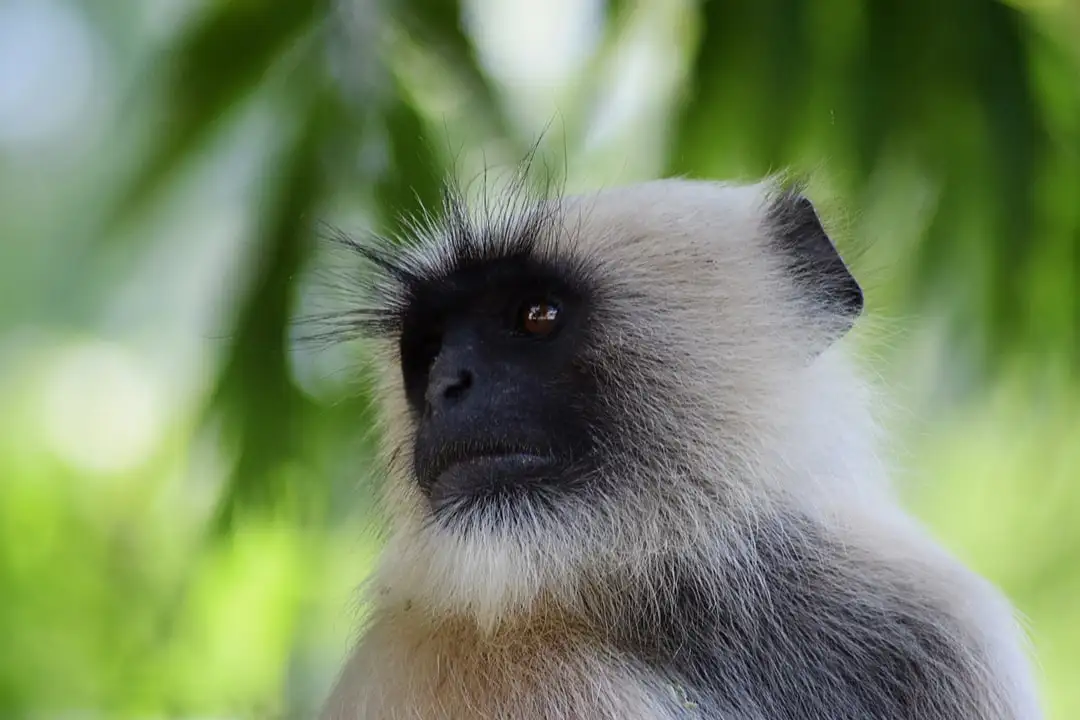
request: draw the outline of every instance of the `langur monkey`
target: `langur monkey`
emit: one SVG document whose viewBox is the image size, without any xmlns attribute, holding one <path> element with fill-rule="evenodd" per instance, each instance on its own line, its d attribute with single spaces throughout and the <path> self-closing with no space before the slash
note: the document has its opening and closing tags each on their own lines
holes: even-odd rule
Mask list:
<svg viewBox="0 0 1080 720">
<path fill-rule="evenodd" d="M 668 179 L 579 196 L 522 200 L 517 193 L 474 213 L 452 192 L 438 220 L 413 223 L 407 242 L 347 241 L 370 268 L 348 321 L 374 342 L 384 373 L 381 396 L 389 526 L 384 553 L 371 581 L 363 632 L 326 703 L 324 720 L 482 718 L 509 720 L 717 718 L 723 720 L 1034 720 L 1041 717 L 1025 635 L 1004 595 L 937 546 L 893 498 L 875 446 L 867 393 L 840 341 L 863 311 L 863 295 L 802 189 L 773 179 L 751 185 Z"/>
</svg>

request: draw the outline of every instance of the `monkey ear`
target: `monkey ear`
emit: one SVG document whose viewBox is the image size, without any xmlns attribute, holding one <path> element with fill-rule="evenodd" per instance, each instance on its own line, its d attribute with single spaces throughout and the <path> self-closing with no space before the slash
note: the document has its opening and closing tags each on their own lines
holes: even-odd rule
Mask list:
<svg viewBox="0 0 1080 720">
<path fill-rule="evenodd" d="M 771 238 L 784 261 L 798 290 L 804 293 L 810 307 L 827 331 L 826 346 L 837 340 L 848 332 L 862 312 L 864 305 L 863 291 L 849 270 L 831 239 L 826 232 L 811 201 L 799 189 L 785 189 L 772 196 L 767 215 Z"/>
</svg>

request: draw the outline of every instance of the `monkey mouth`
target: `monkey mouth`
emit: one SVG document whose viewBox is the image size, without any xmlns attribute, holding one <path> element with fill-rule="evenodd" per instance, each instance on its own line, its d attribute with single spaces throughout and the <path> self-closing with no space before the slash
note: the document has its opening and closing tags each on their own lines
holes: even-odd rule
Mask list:
<svg viewBox="0 0 1080 720">
<path fill-rule="evenodd" d="M 465 446 L 453 445 L 445 446 L 428 461 L 420 474 L 429 487 L 440 486 L 457 490 L 481 489 L 492 484 L 542 476 L 556 464 L 555 457 L 549 453 L 544 453 L 530 447 L 497 444 L 484 446 Z"/>
<path fill-rule="evenodd" d="M 478 472 L 484 473 L 491 472 L 501 474 L 512 475 L 546 467 L 553 463 L 553 458 L 532 451 L 522 450 L 512 450 L 502 451 L 495 450 L 475 453 L 455 454 L 447 457 L 433 467 L 432 475 L 436 479 L 444 478 L 448 475 L 463 472 L 473 473 Z"/>
</svg>

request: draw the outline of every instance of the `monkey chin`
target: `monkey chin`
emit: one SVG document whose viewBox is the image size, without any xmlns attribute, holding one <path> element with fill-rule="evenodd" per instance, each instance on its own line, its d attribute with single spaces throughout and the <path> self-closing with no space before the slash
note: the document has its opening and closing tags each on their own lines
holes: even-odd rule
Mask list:
<svg viewBox="0 0 1080 720">
<path fill-rule="evenodd" d="M 555 597 L 566 599 L 575 597 L 581 560 L 557 530 L 557 523 L 545 521 L 530 510 L 532 503 L 515 503 L 511 512 L 501 512 L 474 502 L 466 521 L 452 524 L 445 522 L 427 523 L 422 531 L 397 534 L 388 544 L 381 559 L 381 571 L 376 574 L 386 601 L 423 607 L 433 617 L 471 618 L 482 633 L 491 633 L 516 617 L 532 615 Z"/>
<path fill-rule="evenodd" d="M 557 479 L 561 474 L 559 462 L 551 456 L 528 452 L 510 452 L 505 453 L 465 457 L 451 463 L 430 482 L 429 499 L 432 514 L 441 523 L 451 529 L 467 532 L 471 526 L 487 527 L 512 521 L 519 516 L 536 518 L 538 510 L 552 508 L 552 488 L 558 484 Z"/>
<path fill-rule="evenodd" d="M 471 617 L 482 632 L 491 632 L 517 616 L 529 615 L 558 597 L 561 604 L 575 597 L 583 571 L 597 555 L 585 517 L 587 507 L 595 504 L 564 485 L 566 471 L 557 460 L 527 455 L 456 463 L 442 470 L 428 489 L 426 511 L 403 516 L 388 541 L 376 576 L 384 594 L 397 597 L 398 602 L 425 606 L 435 616 Z"/>
</svg>

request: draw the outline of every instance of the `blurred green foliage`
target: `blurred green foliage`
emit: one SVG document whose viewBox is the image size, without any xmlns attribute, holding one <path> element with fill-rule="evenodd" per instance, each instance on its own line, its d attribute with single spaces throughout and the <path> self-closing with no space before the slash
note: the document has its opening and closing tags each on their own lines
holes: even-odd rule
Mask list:
<svg viewBox="0 0 1080 720">
<path fill-rule="evenodd" d="M 0 8 L 0 416 L 0 714 L 14 718 L 89 712 L 88 717 L 196 716 L 309 717 L 332 678 L 356 620 L 351 592 L 374 560 L 374 423 L 358 348 L 296 348 L 290 326 L 312 298 L 331 290 L 348 303 L 349 272 L 321 253 L 319 219 L 350 231 L 400 232 L 402 215 L 437 206 L 440 179 L 450 172 L 471 187 L 486 168 L 513 165 L 540 139 L 539 156 L 572 189 L 669 174 L 748 178 L 786 168 L 813 177 L 811 188 L 867 287 L 872 314 L 858 340 L 904 403 L 891 424 L 905 440 L 901 479 L 915 509 L 956 552 L 1003 586 L 1030 619 L 1053 718 L 1080 717 L 1080 604 L 1080 392 L 1080 7 L 1064 2 L 884 0 L 580 2 L 377 0 L 177 0 L 167 3 L 4 0 Z"/>
</svg>

